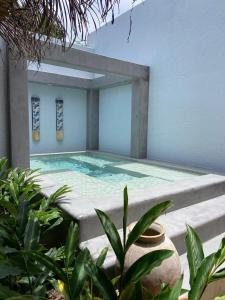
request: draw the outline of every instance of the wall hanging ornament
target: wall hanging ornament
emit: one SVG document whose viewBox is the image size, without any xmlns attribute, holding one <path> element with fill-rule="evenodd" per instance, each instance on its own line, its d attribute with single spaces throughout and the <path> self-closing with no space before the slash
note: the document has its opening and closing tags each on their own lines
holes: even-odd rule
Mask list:
<svg viewBox="0 0 225 300">
<path fill-rule="evenodd" d="M 40 139 L 40 98 L 38 97 L 31 97 L 32 115 L 32 139 L 35 141 L 39 141 Z"/>
<path fill-rule="evenodd" d="M 56 138 L 58 141 L 62 141 L 64 139 L 63 122 L 63 100 L 61 98 L 57 98 L 56 101 Z"/>
</svg>

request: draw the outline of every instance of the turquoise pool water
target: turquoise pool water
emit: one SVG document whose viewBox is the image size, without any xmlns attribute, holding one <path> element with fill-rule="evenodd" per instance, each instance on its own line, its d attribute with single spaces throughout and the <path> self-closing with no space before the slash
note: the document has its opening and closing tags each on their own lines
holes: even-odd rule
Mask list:
<svg viewBox="0 0 225 300">
<path fill-rule="evenodd" d="M 148 164 L 134 160 L 121 158 L 115 155 L 104 154 L 91 152 L 82 152 L 80 153 L 43 155 L 31 156 L 31 169 L 38 169 L 47 176 L 62 184 L 68 184 L 77 193 L 82 195 L 105 194 L 121 191 L 127 184 L 129 189 L 138 189 L 159 184 L 163 184 L 175 181 L 187 179 L 200 175 L 192 172 Z"/>
</svg>

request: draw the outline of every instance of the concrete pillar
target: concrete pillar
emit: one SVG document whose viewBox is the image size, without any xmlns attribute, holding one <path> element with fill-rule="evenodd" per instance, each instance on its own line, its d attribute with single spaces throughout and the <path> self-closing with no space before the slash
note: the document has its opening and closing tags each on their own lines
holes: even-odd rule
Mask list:
<svg viewBox="0 0 225 300">
<path fill-rule="evenodd" d="M 5 43 L 1 37 L 0 40 L 0 158 L 5 157 L 9 159 L 9 146 L 10 142 L 9 137 L 9 111 L 8 90 L 8 59 L 7 48 Z"/>
<path fill-rule="evenodd" d="M 132 102 L 131 133 L 131 156 L 135 158 L 147 158 L 147 141 L 148 119 L 148 112 L 149 90 L 149 81 L 142 79 L 138 79 L 132 82 Z"/>
<path fill-rule="evenodd" d="M 86 146 L 87 150 L 98 150 L 99 146 L 99 90 L 97 89 L 89 89 L 87 92 L 87 137 Z"/>
<path fill-rule="evenodd" d="M 10 114 L 10 139 L 11 163 L 12 167 L 28 168 L 30 164 L 29 149 L 29 123 L 28 100 L 28 95 L 27 72 L 27 63 L 23 60 L 15 61 L 10 53 L 9 58 L 9 92 Z"/>
</svg>

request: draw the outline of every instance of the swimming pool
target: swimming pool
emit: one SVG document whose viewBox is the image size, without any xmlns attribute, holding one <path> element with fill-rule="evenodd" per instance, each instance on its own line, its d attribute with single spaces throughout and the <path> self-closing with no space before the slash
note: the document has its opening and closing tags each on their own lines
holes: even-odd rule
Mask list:
<svg viewBox="0 0 225 300">
<path fill-rule="evenodd" d="M 138 190 L 153 186 L 188 179 L 199 176 L 199 173 L 180 169 L 171 168 L 164 166 L 146 163 L 139 160 L 135 160 L 114 155 L 98 152 L 78 152 L 74 153 L 57 154 L 41 155 L 31 155 L 31 169 L 38 169 L 47 177 L 62 185 L 65 184 L 69 185 L 76 194 L 81 196 L 96 195 L 108 195 L 117 192 L 122 192 L 123 188 L 127 185 L 129 190 Z"/>
</svg>

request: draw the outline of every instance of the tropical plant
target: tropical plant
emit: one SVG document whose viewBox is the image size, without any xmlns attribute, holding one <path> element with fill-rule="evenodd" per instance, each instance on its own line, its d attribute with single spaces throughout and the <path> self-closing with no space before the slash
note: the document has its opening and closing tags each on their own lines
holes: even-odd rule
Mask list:
<svg viewBox="0 0 225 300">
<path fill-rule="evenodd" d="M 43 284 L 49 277 L 49 271 L 27 258 L 26 253 L 28 251 L 46 252 L 46 255 L 53 256 L 57 256 L 59 252 L 53 249 L 48 250 L 41 240 L 42 236 L 62 223 L 63 219 L 62 214 L 55 204 L 69 189 L 65 186 L 59 189 L 47 199 L 40 195 L 40 187 L 35 181 L 36 176 L 34 172 L 30 170 L 10 169 L 6 168 L 7 160 L 3 159 L 0 162 L 0 284 L 0 299 L 6 299 L 5 295 L 10 296 L 18 295 L 21 293 L 27 293 L 39 295 L 44 295 L 46 290 Z"/>
<path fill-rule="evenodd" d="M 160 265 L 163 260 L 171 256 L 173 252 L 169 250 L 159 250 L 145 255 L 138 260 L 125 272 L 124 269 L 125 256 L 128 249 L 139 237 L 151 224 L 161 214 L 172 204 L 168 201 L 164 202 L 157 205 L 150 209 L 137 223 L 127 238 L 126 230 L 127 226 L 128 199 L 127 188 L 124 189 L 124 205 L 123 228 L 123 240 L 122 242 L 115 226 L 108 216 L 100 210 L 95 210 L 118 260 L 120 267 L 119 275 L 111 281 L 101 268 L 107 253 L 107 249 L 103 249 L 98 259 L 94 262 L 88 249 L 79 251 L 77 242 L 78 240 L 78 228 L 76 224 L 71 223 L 69 229 L 65 249 L 64 265 L 60 267 L 52 258 L 34 251 L 27 255 L 44 266 L 54 273 L 59 282 L 59 289 L 64 295 L 65 299 L 71 300 L 80 299 L 93 299 L 93 285 L 97 291 L 95 294 L 98 298 L 103 297 L 104 300 L 112 300 L 119 299 L 124 300 L 141 299 L 142 291 L 141 279 L 153 270 L 152 269 Z M 76 251 L 78 254 L 76 258 Z"/>
<path fill-rule="evenodd" d="M 198 300 L 200 299 L 208 284 L 215 281 L 225 277 L 225 268 L 221 267 L 225 261 L 225 238 L 222 239 L 219 249 L 214 253 L 210 254 L 209 256 L 205 257 L 202 243 L 197 233 L 191 226 L 187 226 L 186 244 L 188 261 L 189 265 L 190 275 L 190 290 L 188 294 L 189 300 Z"/>
<path fill-rule="evenodd" d="M 94 282 L 101 290 L 104 296 L 104 299 L 136 299 L 141 299 L 142 291 L 141 281 L 143 277 L 150 273 L 152 269 L 160 265 L 163 260 L 171 256 L 174 252 L 167 250 L 158 250 L 143 256 L 139 259 L 125 272 L 124 267 L 126 253 L 132 244 L 136 242 L 140 236 L 144 233 L 155 220 L 171 206 L 171 202 L 167 201 L 156 205 L 150 209 L 141 217 L 127 237 L 128 202 L 127 186 L 124 190 L 123 231 L 123 236 L 121 240 L 115 225 L 105 213 L 97 209 L 96 210 L 97 215 L 102 225 L 106 235 L 116 255 L 119 265 L 118 290 L 119 296 L 112 292 L 113 286 L 110 281 L 105 278 L 100 269 L 89 265 L 87 268 L 89 275 L 92 276 Z M 110 295 L 105 291 L 106 287 L 111 290 Z"/>
<path fill-rule="evenodd" d="M 114 9 L 119 6 L 120 0 L 48 0 L 44 1 L 36 0 L 0 0 L 0 35 L 10 47 L 10 49 L 14 49 L 21 56 L 30 60 L 39 62 L 44 54 L 44 46 L 52 42 L 60 44 L 64 47 L 67 45 L 72 46 L 78 36 L 82 40 L 86 39 L 88 31 L 89 25 L 93 24 L 96 28 L 98 23 L 105 22 L 109 14 L 111 14 L 112 23 L 114 20 Z"/>
</svg>

